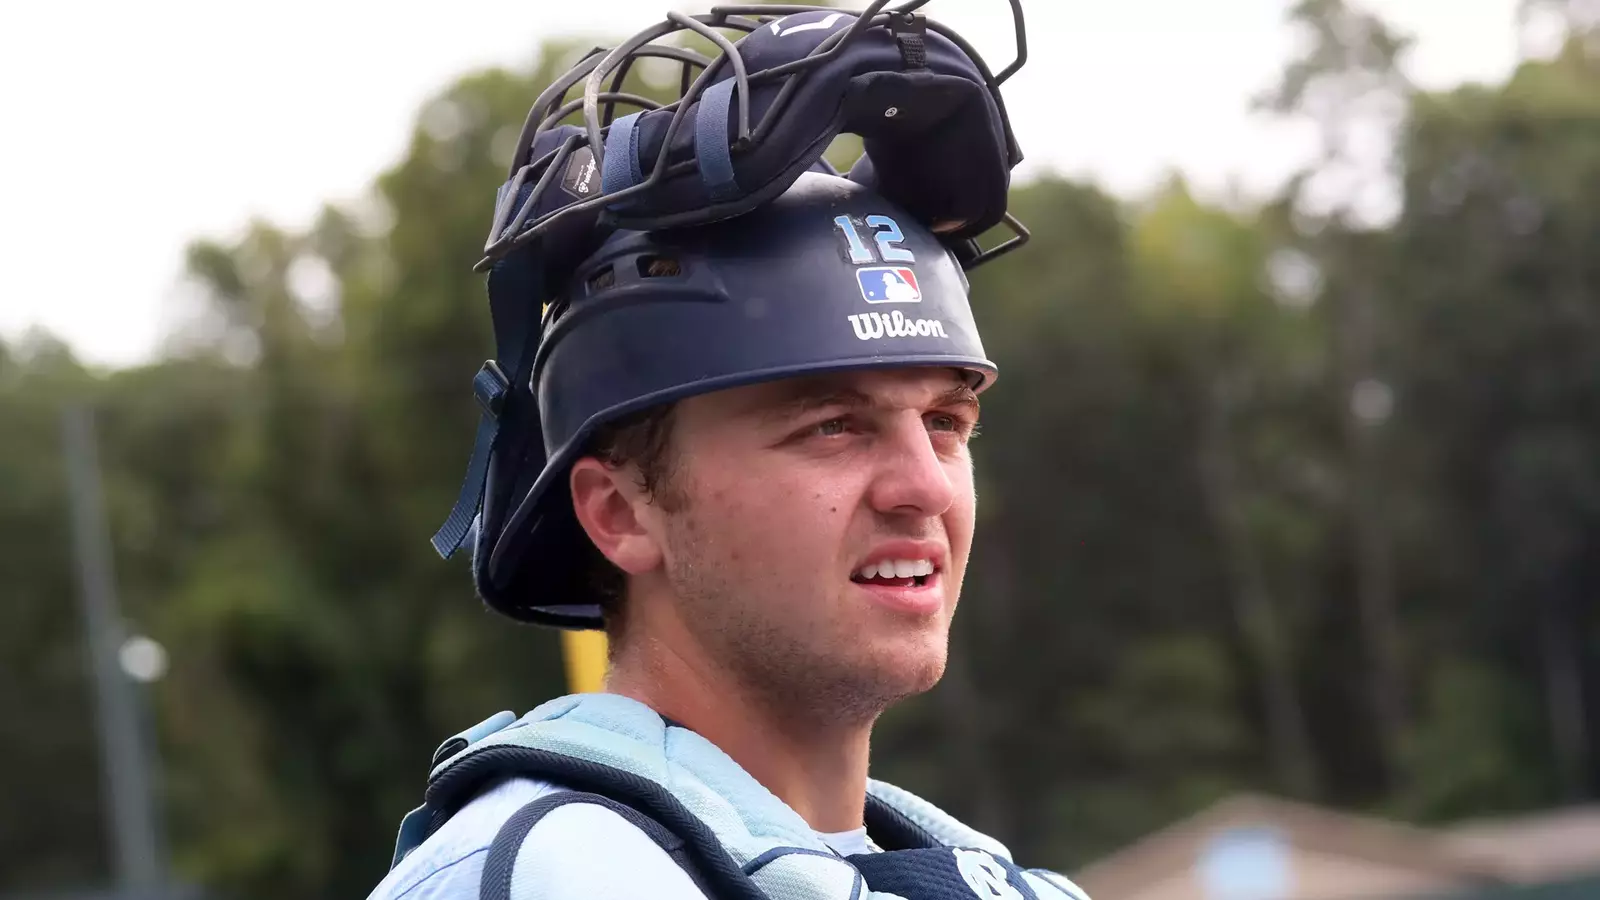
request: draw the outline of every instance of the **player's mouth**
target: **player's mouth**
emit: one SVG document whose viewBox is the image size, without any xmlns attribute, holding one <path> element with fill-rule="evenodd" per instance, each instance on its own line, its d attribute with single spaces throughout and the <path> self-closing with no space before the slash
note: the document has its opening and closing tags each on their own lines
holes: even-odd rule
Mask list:
<svg viewBox="0 0 1600 900">
<path fill-rule="evenodd" d="M 851 580 L 876 601 L 895 610 L 917 614 L 930 614 L 943 606 L 942 578 L 945 553 L 941 545 L 929 542 L 898 541 L 881 547 L 868 556 L 851 574 Z"/>
<path fill-rule="evenodd" d="M 858 584 L 900 588 L 911 587 L 925 587 L 938 571 L 933 561 L 927 558 L 887 559 L 862 566 L 852 574 L 852 580 Z"/>
</svg>

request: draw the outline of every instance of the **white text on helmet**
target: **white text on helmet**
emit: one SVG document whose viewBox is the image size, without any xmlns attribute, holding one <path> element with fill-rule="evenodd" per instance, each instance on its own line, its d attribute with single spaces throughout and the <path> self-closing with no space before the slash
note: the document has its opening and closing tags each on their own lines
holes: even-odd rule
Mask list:
<svg viewBox="0 0 1600 900">
<path fill-rule="evenodd" d="M 857 338 L 864 341 L 890 337 L 948 337 L 941 321 L 934 319 L 909 319 L 899 309 L 887 314 L 874 312 L 852 315 L 848 316 Z"/>
</svg>

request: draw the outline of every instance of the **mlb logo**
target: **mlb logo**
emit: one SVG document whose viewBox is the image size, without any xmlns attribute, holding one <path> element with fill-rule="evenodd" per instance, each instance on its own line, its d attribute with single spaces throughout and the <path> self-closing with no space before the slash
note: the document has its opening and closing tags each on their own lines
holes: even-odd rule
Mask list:
<svg viewBox="0 0 1600 900">
<path fill-rule="evenodd" d="M 869 303 L 917 303 L 922 299 L 915 274 L 909 267 L 870 267 L 856 270 L 858 282 L 864 299 Z"/>
</svg>

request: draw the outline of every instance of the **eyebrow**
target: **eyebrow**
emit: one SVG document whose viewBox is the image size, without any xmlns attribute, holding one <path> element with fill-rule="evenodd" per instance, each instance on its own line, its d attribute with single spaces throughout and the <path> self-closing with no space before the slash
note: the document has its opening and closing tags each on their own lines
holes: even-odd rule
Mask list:
<svg viewBox="0 0 1600 900">
<path fill-rule="evenodd" d="M 797 393 L 776 403 L 763 407 L 758 414 L 763 421 L 776 422 L 802 416 L 820 409 L 832 408 L 863 409 L 875 405 L 874 399 L 866 393 L 850 388 L 819 388 Z M 981 409 L 976 393 L 969 385 L 963 384 L 952 388 L 935 397 L 931 405 L 935 407 L 965 407 L 975 414 Z"/>
<path fill-rule="evenodd" d="M 757 413 L 763 421 L 777 422 L 804 415 L 820 409 L 838 407 L 860 409 L 872 406 L 872 399 L 863 392 L 847 388 L 813 390 L 793 394 L 773 404 L 762 407 Z"/>
<path fill-rule="evenodd" d="M 935 401 L 934 406 L 949 407 L 953 406 L 969 408 L 975 415 L 980 409 L 980 403 L 976 393 L 970 385 L 961 384 L 941 394 Z"/>
</svg>

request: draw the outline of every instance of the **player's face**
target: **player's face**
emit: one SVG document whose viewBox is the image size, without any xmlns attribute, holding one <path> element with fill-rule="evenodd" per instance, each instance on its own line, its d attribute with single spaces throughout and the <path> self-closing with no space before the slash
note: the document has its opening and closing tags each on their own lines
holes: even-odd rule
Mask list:
<svg viewBox="0 0 1600 900">
<path fill-rule="evenodd" d="M 969 439 L 977 420 L 977 400 L 953 370 L 910 368 L 829 375 L 744 387 L 682 401 L 673 438 L 679 460 L 675 481 L 688 503 L 662 520 L 666 573 L 686 624 L 712 656 L 753 688 L 788 703 L 823 706 L 832 716 L 872 716 L 889 702 L 930 688 L 943 673 L 950 621 L 957 602 L 972 540 L 975 500 Z"/>
</svg>

